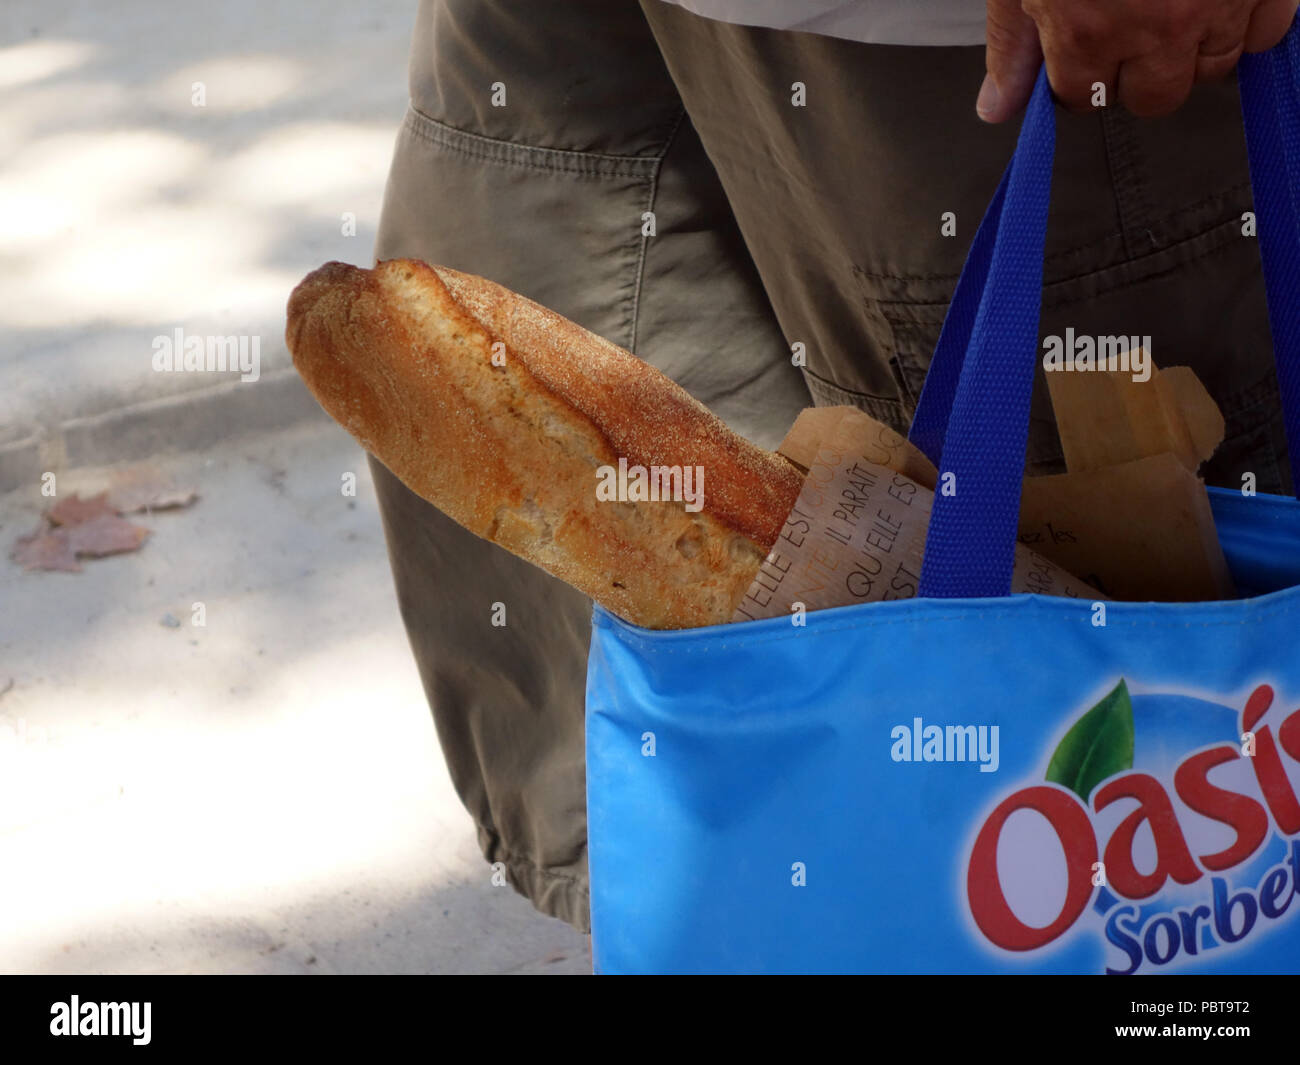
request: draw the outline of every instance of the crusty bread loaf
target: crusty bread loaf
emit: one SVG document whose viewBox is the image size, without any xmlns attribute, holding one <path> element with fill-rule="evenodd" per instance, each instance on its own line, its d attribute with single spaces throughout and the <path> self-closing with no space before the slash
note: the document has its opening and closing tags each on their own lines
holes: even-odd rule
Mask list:
<svg viewBox="0 0 1300 1065">
<path fill-rule="evenodd" d="M 390 260 L 368 270 L 333 261 L 313 272 L 295 288 L 288 305 L 287 342 L 299 372 L 322 406 L 411 489 L 469 529 L 566 580 L 624 619 L 649 628 L 678 628 L 728 622 L 797 499 L 803 475 L 787 461 L 740 438 L 677 385 L 638 358 L 522 296 L 481 278 L 411 260 Z M 702 509 L 692 513 L 683 501 L 604 501 L 597 494 L 600 467 L 618 467 L 620 457 L 631 467 L 700 467 L 704 472 Z"/>
</svg>

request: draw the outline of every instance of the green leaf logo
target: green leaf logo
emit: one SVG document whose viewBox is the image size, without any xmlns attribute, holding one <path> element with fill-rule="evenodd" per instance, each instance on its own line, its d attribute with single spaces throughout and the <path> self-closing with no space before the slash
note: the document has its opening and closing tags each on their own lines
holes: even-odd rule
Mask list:
<svg viewBox="0 0 1300 1065">
<path fill-rule="evenodd" d="M 1122 678 L 1114 688 L 1072 726 L 1054 752 L 1046 772 L 1046 780 L 1063 785 L 1076 793 L 1086 804 L 1094 787 L 1109 776 L 1133 766 L 1134 726 L 1131 699 L 1125 682 Z"/>
</svg>

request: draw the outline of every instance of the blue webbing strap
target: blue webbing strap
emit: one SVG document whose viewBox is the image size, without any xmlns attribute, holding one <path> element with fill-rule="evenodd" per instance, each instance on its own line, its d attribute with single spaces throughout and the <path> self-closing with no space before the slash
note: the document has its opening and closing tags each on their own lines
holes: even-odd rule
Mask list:
<svg viewBox="0 0 1300 1065">
<path fill-rule="evenodd" d="M 1004 182 L 1000 212 L 988 212 L 980 228 L 995 227 L 985 278 L 977 273 L 983 262 L 968 260 L 957 287 L 981 290 L 963 361 L 960 346 L 962 322 L 951 333 L 949 350 L 940 352 L 939 389 L 932 392 L 928 379 L 918 412 L 923 428 L 936 426 L 940 392 L 954 391 L 938 463 L 940 474 L 928 535 L 919 594 L 923 596 L 997 596 L 1009 592 L 1017 528 L 1038 334 L 1044 248 L 1055 139 L 1053 107 L 1045 71 L 1040 72 Z M 965 313 L 974 294 L 962 293 Z M 988 243 L 981 231 L 975 242 Z"/>
<path fill-rule="evenodd" d="M 1300 30 L 1295 23 L 1282 42 L 1268 53 L 1242 56 L 1238 69 L 1254 204 L 1278 380 L 1294 486 L 1300 499 L 1300 214 L 1297 210 L 1297 197 L 1300 193 L 1300 77 Z"/>
<path fill-rule="evenodd" d="M 1017 149 L 978 229 L 956 289 L 908 437 L 938 465 L 941 474 L 929 529 L 919 595 L 933 597 L 1003 596 L 1010 592 L 1038 337 L 1044 247 L 1055 138 L 1055 118 L 1045 71 L 1041 71 L 1021 128 Z M 1300 221 L 1296 191 L 1300 189 L 1300 39 L 1294 24 L 1283 42 L 1267 54 L 1243 57 L 1239 66 L 1242 101 L 1271 326 L 1293 470 L 1300 478 Z"/>
<path fill-rule="evenodd" d="M 973 240 L 947 312 L 907 437 L 938 466 L 941 460 L 949 413 L 952 408 L 965 355 L 972 333 L 989 269 L 1011 168 L 1009 164 L 992 198 Z"/>
</svg>

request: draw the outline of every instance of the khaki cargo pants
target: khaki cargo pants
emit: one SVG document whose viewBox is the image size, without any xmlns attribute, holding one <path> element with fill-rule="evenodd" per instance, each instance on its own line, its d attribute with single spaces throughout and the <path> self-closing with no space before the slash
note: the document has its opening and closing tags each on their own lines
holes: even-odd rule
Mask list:
<svg viewBox="0 0 1300 1065">
<path fill-rule="evenodd" d="M 548 306 L 654 363 L 750 439 L 773 447 L 805 405 L 850 403 L 905 430 L 970 239 L 1013 147 L 1016 128 L 981 126 L 972 107 L 983 72 L 982 48 L 894 48 L 718 23 L 653 0 L 423 0 L 413 39 L 409 111 L 398 137 L 376 252 L 378 258 L 410 256 L 484 275 Z M 1241 228 L 1251 200 L 1235 85 L 1202 87 L 1175 117 L 1144 122 L 1117 111 L 1059 118 L 1042 331 L 1150 335 L 1156 364 L 1191 364 L 1227 415 L 1227 441 L 1207 470 L 1211 481 L 1234 485 L 1250 470 L 1263 491 L 1290 489 L 1256 244 Z M 581 594 L 459 528 L 372 461 L 400 606 L 454 784 L 477 825 L 482 850 L 539 909 L 585 930 L 588 925 L 583 719 L 590 604 Z M 1060 452 L 1040 380 L 1031 433 L 1031 471 L 1060 470 Z M 803 372 L 790 361 L 795 343 L 805 345 Z M 505 604 L 506 625 L 491 623 L 496 603 Z M 792 104 L 796 81 L 804 84 L 805 106 Z"/>
</svg>

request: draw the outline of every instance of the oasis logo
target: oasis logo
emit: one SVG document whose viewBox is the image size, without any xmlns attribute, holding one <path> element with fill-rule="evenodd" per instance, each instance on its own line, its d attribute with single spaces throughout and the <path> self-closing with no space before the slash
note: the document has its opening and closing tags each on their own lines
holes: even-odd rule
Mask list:
<svg viewBox="0 0 1300 1065">
<path fill-rule="evenodd" d="M 1001 801 L 983 821 L 971 850 L 966 879 L 967 901 L 975 924 L 990 943 L 1013 952 L 1043 949 L 1076 925 L 1090 905 L 1101 916 L 1109 951 L 1108 973 L 1133 973 L 1146 966 L 1155 968 L 1241 942 L 1300 910 L 1300 800 L 1287 774 L 1300 768 L 1300 709 L 1294 710 L 1276 726 L 1261 723 L 1276 697 L 1270 685 L 1257 685 L 1238 714 L 1230 708 L 1176 696 L 1132 696 L 1123 680 L 1071 727 L 1051 757 L 1043 784 L 1021 788 Z M 1044 882 L 1044 867 L 1063 858 L 1064 899 L 1046 924 L 1030 923 L 1023 910 L 1027 884 Z M 1134 766 L 1135 732 L 1148 765 Z M 1039 844 L 1026 847 L 1025 823 L 1031 823 Z M 1043 843 L 1043 823 L 1060 848 Z M 1048 878 L 1059 886 L 1060 869 L 1052 867 Z M 1134 700 L 1143 701 L 1135 730 Z M 1206 741 L 1206 736 L 1225 736 L 1225 742 Z M 1022 902 L 1018 915 L 1011 900 Z"/>
</svg>

